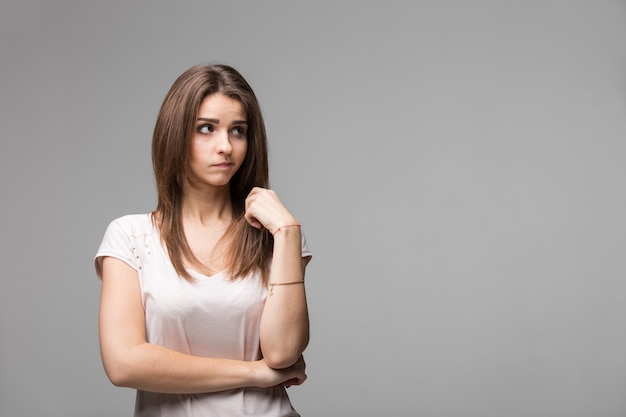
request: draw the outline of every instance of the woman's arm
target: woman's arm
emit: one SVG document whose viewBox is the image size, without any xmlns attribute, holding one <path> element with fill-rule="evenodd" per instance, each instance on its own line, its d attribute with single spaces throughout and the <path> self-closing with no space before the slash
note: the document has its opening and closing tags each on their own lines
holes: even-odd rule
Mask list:
<svg viewBox="0 0 626 417">
<path fill-rule="evenodd" d="M 309 318 L 304 284 L 293 284 L 291 285 L 271 285 L 263 312 L 260 331 L 261 350 L 269 366 L 277 369 L 289 367 L 295 363 L 307 346 L 309 339 Z M 291 227 L 280 230 L 276 235 L 274 242 L 274 252 L 269 279 L 270 284 L 303 281 L 306 263 L 309 258 L 302 258 L 300 228 Z"/>
<path fill-rule="evenodd" d="M 309 320 L 304 283 L 288 285 L 271 285 L 277 284 L 303 281 L 306 264 L 310 258 L 302 259 L 301 233 L 300 226 L 283 227 L 299 223 L 283 205 L 273 191 L 259 188 L 254 188 L 248 197 L 246 207 L 246 217 L 252 226 L 268 228 L 274 235 L 274 248 L 269 279 L 270 289 L 262 315 L 260 330 L 260 340 L 263 356 L 269 366 L 276 369 L 286 368 L 297 362 L 309 342 Z"/>
<path fill-rule="evenodd" d="M 212 392 L 249 386 L 272 386 L 296 378 L 300 383 L 306 378 L 303 367 L 295 366 L 278 371 L 269 367 L 265 360 L 251 362 L 223 359 L 198 357 L 182 353 L 147 343 L 145 331 L 145 320 L 137 274 L 135 270 L 120 260 L 106 256 L 103 261 L 102 291 L 101 296 L 99 319 L 100 346 L 104 368 L 109 378 L 115 385 L 150 391 L 168 393 L 197 393 Z"/>
</svg>

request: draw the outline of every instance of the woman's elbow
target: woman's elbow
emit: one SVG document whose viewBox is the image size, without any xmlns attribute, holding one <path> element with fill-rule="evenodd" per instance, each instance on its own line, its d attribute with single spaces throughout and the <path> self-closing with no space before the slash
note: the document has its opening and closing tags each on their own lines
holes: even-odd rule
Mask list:
<svg viewBox="0 0 626 417">
<path fill-rule="evenodd" d="M 269 367 L 275 369 L 282 369 L 287 368 L 294 364 L 297 360 L 300 355 L 296 356 L 292 354 L 284 354 L 275 352 L 277 353 L 271 353 L 267 355 L 264 354 L 264 360 Z"/>
<path fill-rule="evenodd" d="M 132 387 L 132 380 L 133 370 L 132 365 L 129 360 L 124 360 L 123 355 L 112 355 L 103 355 L 102 361 L 105 372 L 112 384 L 117 387 Z"/>
<path fill-rule="evenodd" d="M 132 378 L 131 373 L 128 368 L 122 365 L 118 364 L 110 364 L 104 363 L 104 369 L 106 374 L 108 378 L 114 386 L 119 387 L 123 387 L 132 388 Z"/>
<path fill-rule="evenodd" d="M 298 361 L 308 342 L 308 340 L 302 343 L 298 346 L 290 348 L 285 346 L 277 347 L 263 351 L 263 358 L 268 366 L 275 369 L 282 369 L 290 367 Z"/>
</svg>

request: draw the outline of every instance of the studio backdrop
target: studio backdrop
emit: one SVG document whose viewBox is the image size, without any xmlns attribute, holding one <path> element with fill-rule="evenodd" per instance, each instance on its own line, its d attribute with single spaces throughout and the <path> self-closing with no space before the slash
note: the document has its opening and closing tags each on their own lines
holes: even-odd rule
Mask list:
<svg viewBox="0 0 626 417">
<path fill-rule="evenodd" d="M 0 5 L 0 267 L 0 416 L 132 416 L 134 390 L 114 387 L 104 373 L 99 356 L 97 318 L 100 286 L 92 262 L 107 224 L 120 215 L 153 211 L 156 202 L 150 155 L 151 134 L 160 104 L 175 77 L 192 65 L 218 62 L 235 66 L 251 84 L 260 100 L 269 135 L 272 186 L 302 223 L 314 256 L 306 275 L 313 338 L 306 352 L 309 380 L 288 392 L 302 416 L 542 417 L 617 417 L 626 415 L 626 6 L 623 1 L 506 0 L 373 2 L 349 1 L 149 1 L 7 0 Z"/>
</svg>

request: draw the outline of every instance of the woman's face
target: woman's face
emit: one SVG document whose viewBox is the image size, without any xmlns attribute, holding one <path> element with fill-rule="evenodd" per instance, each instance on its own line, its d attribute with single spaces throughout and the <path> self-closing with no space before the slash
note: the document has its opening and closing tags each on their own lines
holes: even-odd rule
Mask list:
<svg viewBox="0 0 626 417">
<path fill-rule="evenodd" d="M 245 159 L 247 148 L 247 116 L 241 103 L 220 93 L 216 93 L 206 97 L 202 102 L 199 109 L 195 132 L 192 140 L 190 160 L 190 168 L 196 184 L 217 187 L 228 185 L 231 179 L 240 167 Z"/>
</svg>

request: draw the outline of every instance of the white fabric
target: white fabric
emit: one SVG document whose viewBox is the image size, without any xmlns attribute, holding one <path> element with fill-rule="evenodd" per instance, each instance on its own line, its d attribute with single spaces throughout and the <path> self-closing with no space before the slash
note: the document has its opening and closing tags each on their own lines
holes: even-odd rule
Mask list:
<svg viewBox="0 0 626 417">
<path fill-rule="evenodd" d="M 154 227 L 150 214 L 127 215 L 115 220 L 108 226 L 95 259 L 96 273 L 102 278 L 102 257 L 109 256 L 122 260 L 137 271 L 141 288 L 142 302 L 145 310 L 147 341 L 184 353 L 200 356 L 251 361 L 258 359 L 260 354 L 259 339 L 260 320 L 267 293 L 260 279 L 260 274 L 253 274 L 247 278 L 231 281 L 223 272 L 210 277 L 191 271 L 195 282 L 190 282 L 178 276 L 160 239 L 158 229 Z M 284 388 L 278 386 L 271 388 L 243 388 L 214 393 L 187 395 L 162 394 L 137 390 L 135 417 L 245 416 L 298 416 L 297 412 L 293 409 Z M 302 242 L 302 257 L 312 256 L 303 237 Z"/>
</svg>

